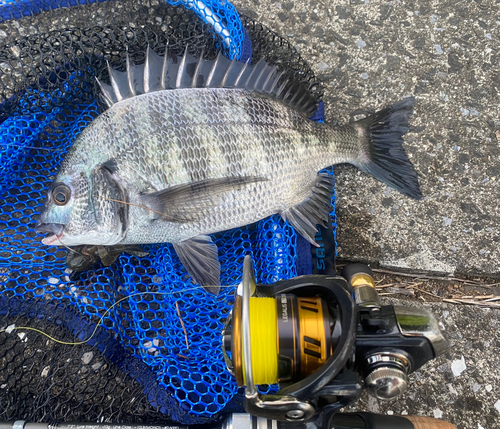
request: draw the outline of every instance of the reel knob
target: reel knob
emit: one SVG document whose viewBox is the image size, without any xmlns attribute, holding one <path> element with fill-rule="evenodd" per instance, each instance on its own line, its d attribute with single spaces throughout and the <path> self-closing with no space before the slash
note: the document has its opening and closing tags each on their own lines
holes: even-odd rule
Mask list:
<svg viewBox="0 0 500 429">
<path fill-rule="evenodd" d="M 407 390 L 408 384 L 408 378 L 404 371 L 394 368 L 384 367 L 380 367 L 373 370 L 365 379 L 365 384 L 369 394 L 380 400 L 390 400 L 402 394 Z"/>
</svg>

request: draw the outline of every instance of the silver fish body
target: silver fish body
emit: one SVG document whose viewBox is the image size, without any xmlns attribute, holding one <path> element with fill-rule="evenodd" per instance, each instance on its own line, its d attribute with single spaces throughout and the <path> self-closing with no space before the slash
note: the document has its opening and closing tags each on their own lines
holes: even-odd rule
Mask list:
<svg viewBox="0 0 500 429">
<path fill-rule="evenodd" d="M 200 234 L 207 234 L 248 224 L 297 205 L 308 197 L 315 182 L 319 170 L 332 164 L 355 161 L 359 155 L 357 131 L 350 127 L 336 129 L 311 121 L 276 101 L 244 90 L 208 89 L 199 88 L 150 93 L 118 103 L 95 120 L 82 134 L 66 158 L 59 176 L 71 176 L 83 164 L 89 172 L 112 160 L 117 167 L 113 174 L 128 191 L 129 213 L 126 233 L 115 243 L 129 244 L 167 242 L 176 243 Z M 160 222 L 151 221 L 155 214 L 149 204 L 143 200 L 143 195 L 178 185 L 228 177 L 259 177 L 263 180 L 241 186 L 220 196 L 216 204 L 191 201 L 196 220 L 181 222 L 171 222 L 166 212 Z"/>
<path fill-rule="evenodd" d="M 108 110 L 93 121 L 80 135 L 65 158 L 49 193 L 48 203 L 40 218 L 39 225 L 63 225 L 63 232 L 44 239 L 45 244 L 83 245 L 115 245 L 172 242 L 182 262 L 198 283 L 214 285 L 219 274 L 216 249 L 206 235 L 252 223 L 278 212 L 313 244 L 316 224 L 327 222 L 332 185 L 330 178 L 316 174 L 329 165 L 349 162 L 414 197 L 420 196 L 415 174 L 400 145 L 413 104 L 413 98 L 404 101 L 360 122 L 336 128 L 309 120 L 305 112 L 284 102 L 287 97 L 278 91 L 267 93 L 241 88 L 194 87 L 157 90 L 123 98 L 115 86 L 115 97 Z M 381 151 L 376 145 L 386 138 L 397 140 L 396 144 L 391 143 Z M 395 157 L 397 168 L 403 171 L 393 175 L 391 157 Z M 413 188 L 408 191 L 408 175 Z"/>
</svg>

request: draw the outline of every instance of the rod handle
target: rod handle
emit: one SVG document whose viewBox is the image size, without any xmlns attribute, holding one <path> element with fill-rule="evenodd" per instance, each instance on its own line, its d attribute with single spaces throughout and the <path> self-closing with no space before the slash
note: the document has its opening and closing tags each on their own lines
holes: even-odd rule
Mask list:
<svg viewBox="0 0 500 429">
<path fill-rule="evenodd" d="M 413 423 L 415 429 L 458 429 L 454 425 L 448 422 L 441 420 L 427 417 L 419 416 L 403 416 L 409 420 Z"/>
</svg>

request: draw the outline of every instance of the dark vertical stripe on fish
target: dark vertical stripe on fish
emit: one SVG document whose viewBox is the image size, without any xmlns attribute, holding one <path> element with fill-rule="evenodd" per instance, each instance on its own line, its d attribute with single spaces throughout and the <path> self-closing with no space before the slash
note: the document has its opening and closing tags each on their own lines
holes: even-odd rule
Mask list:
<svg viewBox="0 0 500 429">
<path fill-rule="evenodd" d="M 248 133 L 244 138 L 236 139 L 233 137 L 248 121 L 248 115 L 240 103 L 236 103 L 234 98 L 233 93 L 228 92 L 229 97 L 220 100 L 221 104 L 222 116 L 227 120 L 228 125 L 223 127 L 220 134 L 221 137 L 220 144 L 222 155 L 225 159 L 227 175 L 232 176 L 241 175 L 246 161 L 244 156 L 245 152 L 244 147 L 248 145 Z M 232 119 L 232 124 L 228 121 Z"/>
<path fill-rule="evenodd" d="M 209 121 L 206 111 L 202 109 L 203 99 L 192 98 L 191 103 L 175 103 L 174 113 L 176 118 L 175 123 L 180 123 L 184 124 L 181 130 L 174 129 L 174 133 L 176 137 L 176 144 L 180 151 L 183 166 L 190 178 L 191 182 L 197 182 L 207 179 L 209 175 L 210 163 L 210 156 L 207 150 L 206 144 L 202 138 L 206 133 L 213 133 L 208 125 Z"/>
</svg>

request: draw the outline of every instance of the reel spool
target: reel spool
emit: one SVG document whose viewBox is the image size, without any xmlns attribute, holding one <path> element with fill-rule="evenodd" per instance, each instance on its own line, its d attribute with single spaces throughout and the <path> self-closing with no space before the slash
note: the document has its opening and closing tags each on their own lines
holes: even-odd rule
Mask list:
<svg viewBox="0 0 500 429">
<path fill-rule="evenodd" d="M 293 383 L 313 373 L 325 363 L 332 353 L 332 338 L 334 322 L 330 316 L 326 302 L 320 297 L 301 298 L 291 294 L 279 294 L 274 297 L 251 297 L 249 301 L 251 346 L 251 359 L 255 384 Z M 231 351 L 231 366 L 239 388 L 246 385 L 241 336 L 242 316 L 242 297 L 237 295 L 233 314 L 232 329 L 224 332 L 224 348 Z"/>
</svg>

